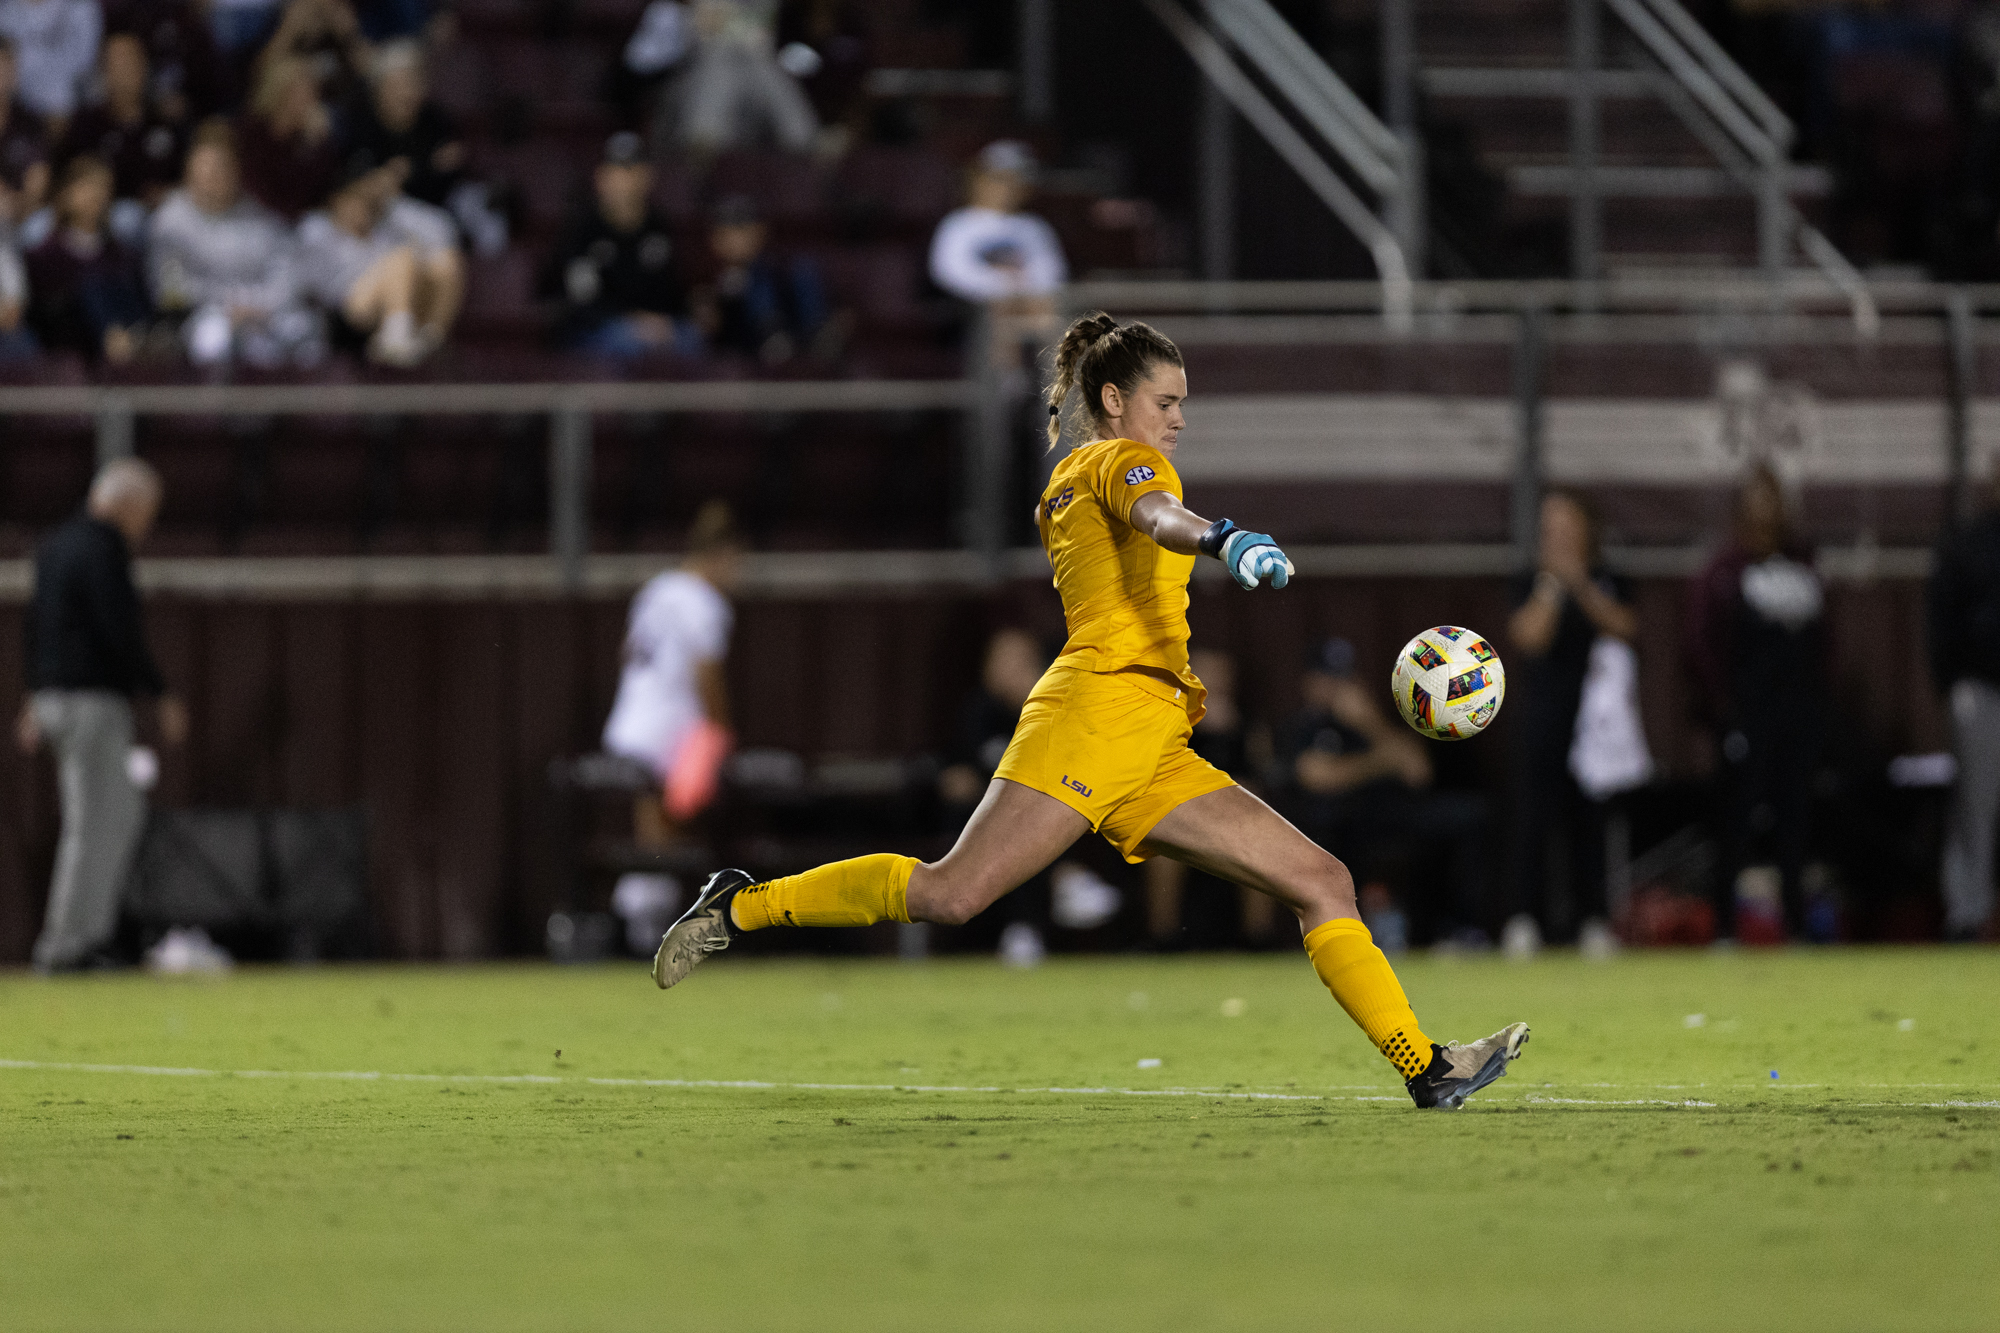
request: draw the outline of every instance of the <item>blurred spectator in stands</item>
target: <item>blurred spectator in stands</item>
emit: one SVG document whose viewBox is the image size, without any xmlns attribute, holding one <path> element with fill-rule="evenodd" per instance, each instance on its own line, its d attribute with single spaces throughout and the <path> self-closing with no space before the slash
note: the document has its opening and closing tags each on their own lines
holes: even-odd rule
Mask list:
<svg viewBox="0 0 2000 1333">
<path fill-rule="evenodd" d="M 180 745 L 189 729 L 186 708 L 168 691 L 145 641 L 140 602 L 131 576 L 132 551 L 151 530 L 163 496 L 159 475 L 149 464 L 128 457 L 105 464 L 93 480 L 84 509 L 45 537 L 35 553 L 34 596 L 24 623 L 26 685 L 30 692 L 17 717 L 16 737 L 24 753 L 51 746 L 57 765 L 62 827 L 45 921 L 33 953 L 34 967 L 43 973 L 82 970 L 98 965 L 112 938 L 125 879 L 146 818 L 145 798 L 130 776 L 134 699 L 154 698 L 161 737 L 168 745 Z"/>
<path fill-rule="evenodd" d="M 364 99 L 374 53 L 348 0 L 290 0 L 284 7 L 278 25 L 256 60 L 259 66 L 287 58 L 304 60 L 313 70 L 323 96 L 339 107 Z"/>
<path fill-rule="evenodd" d="M 280 219 L 241 191 L 232 131 L 219 117 L 202 125 L 188 155 L 184 186 L 170 194 L 150 220 L 148 262 L 155 308 L 183 319 L 180 333 L 190 359 L 198 365 L 220 364 L 238 357 L 256 366 L 316 363 L 322 351 L 319 319 L 301 300 L 293 237 Z"/>
<path fill-rule="evenodd" d="M 25 322 L 28 295 L 26 269 L 18 250 L 0 228 L 0 362 L 34 356 L 40 348 Z"/>
<path fill-rule="evenodd" d="M 1693 582 L 1688 620 L 1688 649 L 1706 718 L 1719 736 L 1727 783 L 1727 862 L 1716 886 L 1718 935 L 1731 938 L 1736 931 L 1739 876 L 1766 857 L 1778 864 L 1784 927 L 1793 938 L 1805 937 L 1803 875 L 1810 834 L 1811 793 L 1824 724 L 1824 593 L 1807 551 L 1791 531 L 1785 495 L 1777 475 L 1763 465 L 1754 468 L 1738 492 L 1732 536 Z"/>
<path fill-rule="evenodd" d="M 1947 826 L 1942 873 L 1947 938 L 1964 942 L 1990 935 L 1996 925 L 1994 875 L 1996 816 L 2000 816 L 2000 469 L 1989 481 L 1980 511 L 1970 522 L 1947 533 L 1940 545 L 1928 591 L 1928 645 L 1932 677 L 1949 704 L 1959 774 Z"/>
<path fill-rule="evenodd" d="M 671 99 L 678 135 L 658 137 L 664 142 L 676 137 L 690 152 L 705 157 L 770 141 L 787 152 L 801 153 L 813 148 L 819 122 L 798 83 L 779 65 L 775 49 L 775 22 L 779 0 L 695 0 L 691 15 L 697 43 Z"/>
<path fill-rule="evenodd" d="M 1067 265 L 1059 239 L 1046 221 L 1022 210 L 1032 190 L 1037 165 L 1031 149 L 1020 141 L 1002 140 L 987 145 L 976 158 L 969 175 L 968 203 L 944 217 L 932 239 L 929 262 L 932 279 L 950 295 L 985 307 L 994 318 L 992 351 L 998 363 L 1011 367 L 1018 365 L 1020 344 L 1046 336 L 1056 325 L 1055 295 L 1067 280 Z"/>
<path fill-rule="evenodd" d="M 767 252 L 768 231 L 750 198 L 738 196 L 723 200 L 714 211 L 708 238 L 713 277 L 696 288 L 692 302 L 697 320 L 711 350 L 752 357 L 767 365 L 779 365 L 808 352 L 830 359 L 838 355 L 838 329 L 831 326 L 825 286 L 817 265 L 805 256 L 774 256 Z"/>
<path fill-rule="evenodd" d="M 607 95 L 623 126 L 640 125 L 646 117 L 648 103 L 659 97 L 694 47 L 695 37 L 690 8 L 679 0 L 653 0 L 644 9 L 611 74 Z M 661 120 L 670 129 L 671 109 L 661 108 Z M 663 131 L 657 140 L 663 144 L 674 141 L 672 133 Z"/>
<path fill-rule="evenodd" d="M 102 15 L 96 0 L 0 0 L 0 33 L 12 41 L 18 63 L 19 99 L 33 112 L 51 122 L 63 123 L 76 112 L 95 67 L 102 28 Z"/>
<path fill-rule="evenodd" d="M 487 183 L 467 178 L 467 147 L 452 116 L 430 97 L 423 47 L 415 40 L 401 39 L 385 43 L 374 52 L 370 95 L 359 104 L 350 136 L 350 165 L 358 155 L 370 164 L 402 163 L 406 174 L 404 192 L 418 201 L 444 208 L 453 218 L 469 246 L 481 255 L 491 256 L 507 248 L 510 224 Z"/>
<path fill-rule="evenodd" d="M 139 349 L 148 316 L 139 252 L 111 236 L 106 223 L 112 200 L 113 177 L 109 165 L 92 155 L 79 155 L 65 166 L 55 194 L 53 232 L 27 256 L 31 325 L 44 348 L 76 351 L 91 360 L 103 359 L 118 365 L 130 360 Z"/>
<path fill-rule="evenodd" d="M 1629 588 L 1602 568 L 1599 525 L 1595 510 L 1581 493 L 1559 488 L 1545 494 L 1539 512 L 1538 569 L 1517 579 L 1508 635 L 1511 641 L 1509 715 L 1515 737 L 1510 908 L 1501 943 L 1510 957 L 1532 956 L 1555 927 L 1549 884 L 1567 883 L 1571 920 L 1582 922 L 1576 938 L 1588 953 L 1607 952 L 1616 945 L 1606 920 L 1602 807 L 1585 794 L 1571 770 L 1570 759 L 1594 642 L 1602 634 L 1631 643 L 1638 628 Z M 1549 865 L 1550 841 L 1559 832 L 1568 852 L 1561 867 Z"/>
<path fill-rule="evenodd" d="M 303 288 L 336 320 L 336 343 L 364 346 L 370 360 L 405 369 L 422 361 L 443 344 L 462 306 L 466 271 L 448 214 L 402 195 L 400 168 L 393 164 L 356 173 L 329 201 L 326 210 L 310 214 L 298 227 L 298 240 Z"/>
<path fill-rule="evenodd" d="M 74 156 L 87 153 L 105 160 L 113 169 L 115 202 L 111 219 L 112 232 L 131 243 L 143 235 L 146 211 L 154 207 L 180 177 L 185 150 L 186 126 L 157 114 L 149 98 L 149 64 L 144 45 L 136 35 L 116 31 L 105 38 L 100 60 L 101 100 L 84 108 L 73 118 L 56 153 L 58 167 Z"/>
<path fill-rule="evenodd" d="M 138 36 L 147 53 L 151 72 L 150 101 L 156 113 L 170 121 L 192 124 L 200 117 L 223 109 L 222 72 L 209 23 L 192 0 L 108 0 L 104 7 L 106 33 L 128 32 Z"/>
<path fill-rule="evenodd" d="M 1206 713 L 1194 729 L 1189 748 L 1246 786 L 1258 787 L 1250 754 L 1251 733 L 1238 698 L 1236 663 L 1229 654 L 1211 649 L 1195 649 L 1190 656 L 1190 667 L 1207 688 Z M 1186 865 L 1167 857 L 1156 857 L 1144 863 L 1148 931 L 1154 944 L 1172 948 L 1184 943 L 1223 945 L 1233 942 L 1227 939 L 1184 941 L 1184 897 L 1190 871 Z M 1250 890 L 1224 884 L 1236 899 L 1241 937 L 1247 942 L 1258 943 L 1270 940 L 1276 920 L 1274 899 Z M 1263 747 L 1268 759 L 1268 736 Z"/>
<path fill-rule="evenodd" d="M 225 59 L 240 63 L 264 47 L 278 26 L 284 0 L 207 0 L 214 45 Z"/>
<path fill-rule="evenodd" d="M 371 93 L 358 112 L 350 141 L 354 150 L 368 153 L 377 165 L 400 159 L 408 165 L 404 191 L 412 198 L 441 207 L 446 206 L 454 188 L 463 181 L 468 149 L 451 116 L 429 97 L 422 47 L 414 41 L 400 40 L 384 44 L 374 55 Z"/>
<path fill-rule="evenodd" d="M 543 286 L 564 303 L 556 334 L 568 349 L 596 355 L 625 358 L 698 347 L 698 329 L 685 320 L 685 290 L 675 264 L 671 228 L 650 202 L 652 171 L 638 134 L 622 131 L 609 137 L 593 178 L 593 195 L 590 207 L 569 226 L 559 241 Z"/>
<path fill-rule="evenodd" d="M 866 85 L 873 54 L 870 30 L 864 15 L 846 0 L 809 0 L 782 8 L 777 35 L 780 66 L 799 80 L 821 124 L 821 152 L 838 157 L 864 133 L 871 104 Z"/>
<path fill-rule="evenodd" d="M 22 104 L 17 95 L 17 61 L 11 39 L 0 34 L 0 235 L 11 231 L 41 207 L 46 198 L 50 177 L 46 128 L 41 118 Z"/>
<path fill-rule="evenodd" d="M 1484 838 L 1488 821 L 1484 798 L 1476 793 L 1433 790 L 1435 772 L 1424 742 L 1380 707 L 1377 692 L 1358 678 L 1354 646 L 1344 638 L 1331 638 L 1313 649 L 1300 682 L 1302 707 L 1279 732 L 1276 749 L 1285 793 L 1280 802 L 1304 832 L 1351 863 L 1356 879 L 1368 893 L 1364 911 L 1380 920 L 1389 939 L 1411 943 L 1411 912 L 1417 916 L 1417 932 L 1426 938 L 1457 941 L 1476 935 L 1485 907 Z M 1392 861 L 1412 866 L 1402 907 L 1390 895 L 1386 868 Z M 1419 885 L 1440 885 L 1436 891 L 1417 893 Z"/>
<path fill-rule="evenodd" d="M 262 203 L 291 220 L 324 203 L 342 175 L 343 151 L 332 113 L 322 98 L 318 80 L 309 62 L 295 58 L 276 58 L 261 64 L 249 113 L 237 125 L 238 152 L 245 187 Z"/>
</svg>

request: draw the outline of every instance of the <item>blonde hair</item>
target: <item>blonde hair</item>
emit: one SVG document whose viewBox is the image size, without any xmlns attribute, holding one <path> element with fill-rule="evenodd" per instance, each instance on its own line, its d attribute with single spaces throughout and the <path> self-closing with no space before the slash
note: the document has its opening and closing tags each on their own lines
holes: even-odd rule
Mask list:
<svg viewBox="0 0 2000 1333">
<path fill-rule="evenodd" d="M 1077 318 L 1066 330 L 1056 349 L 1053 379 L 1046 394 L 1050 410 L 1048 429 L 1050 450 L 1059 445 L 1067 412 L 1070 427 L 1079 432 L 1103 420 L 1102 389 L 1107 384 L 1116 385 L 1123 394 L 1132 395 L 1157 363 L 1184 366 L 1181 353 L 1172 341 L 1147 324 L 1136 322 L 1121 326 L 1110 314 L 1100 311 Z M 1073 390 L 1077 391 L 1075 404 L 1068 403 Z"/>
</svg>

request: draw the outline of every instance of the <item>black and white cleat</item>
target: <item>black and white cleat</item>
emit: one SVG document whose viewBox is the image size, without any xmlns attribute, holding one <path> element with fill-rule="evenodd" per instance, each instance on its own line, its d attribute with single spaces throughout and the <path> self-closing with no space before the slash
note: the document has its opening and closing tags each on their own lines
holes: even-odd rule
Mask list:
<svg viewBox="0 0 2000 1333">
<path fill-rule="evenodd" d="M 741 933 L 730 917 L 731 900 L 739 890 L 756 882 L 745 872 L 734 869 L 723 869 L 710 876 L 692 907 L 664 934 L 652 964 L 652 978 L 662 990 L 677 984 L 708 956 L 724 949 Z"/>
<path fill-rule="evenodd" d="M 1474 1093 L 1506 1075 L 1508 1063 L 1517 1058 L 1529 1035 L 1529 1025 L 1518 1021 L 1481 1040 L 1464 1045 L 1454 1042 L 1444 1046 L 1433 1045 L 1433 1056 L 1428 1068 L 1405 1084 L 1418 1109 L 1456 1110 Z"/>
</svg>

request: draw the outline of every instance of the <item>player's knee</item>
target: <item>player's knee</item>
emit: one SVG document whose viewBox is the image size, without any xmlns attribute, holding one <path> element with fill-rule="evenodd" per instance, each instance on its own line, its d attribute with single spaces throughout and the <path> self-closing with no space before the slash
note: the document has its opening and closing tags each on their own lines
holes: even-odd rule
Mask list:
<svg viewBox="0 0 2000 1333">
<path fill-rule="evenodd" d="M 923 865 L 913 877 L 908 897 L 908 906 L 912 919 L 942 925 L 961 926 L 979 914 L 990 903 L 990 897 L 980 891 L 980 886 L 960 876 L 952 875 L 940 865 Z"/>
<path fill-rule="evenodd" d="M 1353 916 L 1356 911 L 1355 887 L 1351 873 L 1342 861 L 1330 853 L 1315 848 L 1317 854 L 1303 879 L 1302 886 L 1308 907 L 1321 916 Z"/>
</svg>

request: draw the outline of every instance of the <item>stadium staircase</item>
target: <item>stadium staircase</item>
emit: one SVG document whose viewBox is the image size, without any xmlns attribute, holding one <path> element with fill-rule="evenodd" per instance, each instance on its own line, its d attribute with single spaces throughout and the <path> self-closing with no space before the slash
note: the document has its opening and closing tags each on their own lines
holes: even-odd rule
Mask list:
<svg viewBox="0 0 2000 1333">
<path fill-rule="evenodd" d="M 1791 125 L 1673 0 L 1613 0 L 1595 6 L 1598 163 L 1592 184 L 1603 205 L 1597 276 L 1614 277 L 1651 271 L 1727 273 L 1801 262 L 1791 235 L 1761 239 L 1757 190 L 1766 164 L 1781 211 L 1816 217 L 1832 187 L 1824 168 L 1790 162 Z M 1470 140 L 1483 167 L 1506 184 L 1505 222 L 1518 230 L 1565 229 L 1581 184 L 1572 155 L 1572 0 L 1426 0 L 1416 7 L 1415 56 L 1433 120 Z M 1831 251 L 1813 232 L 1803 243 Z M 1823 264 L 1825 253 L 1804 256 Z"/>
</svg>

